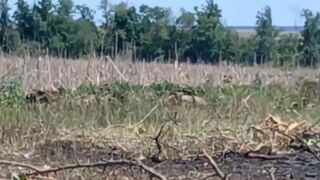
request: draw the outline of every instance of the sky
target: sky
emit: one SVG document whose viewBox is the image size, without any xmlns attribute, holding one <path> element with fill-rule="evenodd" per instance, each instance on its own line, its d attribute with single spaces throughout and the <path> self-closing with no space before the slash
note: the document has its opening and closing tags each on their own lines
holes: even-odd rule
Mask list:
<svg viewBox="0 0 320 180">
<path fill-rule="evenodd" d="M 292 26 L 297 25 L 302 27 L 304 20 L 300 15 L 303 9 L 309 9 L 315 12 L 320 12 L 320 0 L 240 0 L 215 0 L 219 7 L 222 11 L 223 21 L 226 25 L 231 26 L 251 26 L 255 25 L 256 17 L 257 12 L 263 10 L 265 5 L 269 5 L 272 10 L 273 20 L 273 24 L 277 26 Z M 174 16 L 178 16 L 181 8 L 192 11 L 194 6 L 200 6 L 206 2 L 205 0 L 108 0 L 113 4 L 123 1 L 127 2 L 130 5 L 139 6 L 142 4 L 146 4 L 152 6 L 171 7 Z M 85 4 L 91 8 L 97 11 L 95 19 L 98 23 L 101 19 L 101 12 L 97 8 L 99 4 L 100 0 L 72 0 L 76 4 Z M 13 5 L 17 0 L 9 0 L 10 7 L 14 9 Z M 29 3 L 32 4 L 39 0 L 28 0 Z"/>
</svg>

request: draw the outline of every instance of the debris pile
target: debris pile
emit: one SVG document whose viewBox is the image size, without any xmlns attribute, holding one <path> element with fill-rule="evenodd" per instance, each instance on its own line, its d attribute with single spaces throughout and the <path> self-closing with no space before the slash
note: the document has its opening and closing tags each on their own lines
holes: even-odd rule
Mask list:
<svg viewBox="0 0 320 180">
<path fill-rule="evenodd" d="M 318 148 L 318 143 L 314 142 L 320 137 L 320 132 L 318 129 L 314 128 L 315 124 L 311 124 L 305 121 L 297 122 L 293 121 L 289 122 L 281 120 L 278 116 L 269 115 L 260 126 L 255 126 L 251 127 L 251 137 L 254 142 L 259 144 L 255 151 L 259 151 L 263 148 L 269 147 L 273 153 L 280 152 L 300 149 L 301 150 L 305 148 Z"/>
</svg>

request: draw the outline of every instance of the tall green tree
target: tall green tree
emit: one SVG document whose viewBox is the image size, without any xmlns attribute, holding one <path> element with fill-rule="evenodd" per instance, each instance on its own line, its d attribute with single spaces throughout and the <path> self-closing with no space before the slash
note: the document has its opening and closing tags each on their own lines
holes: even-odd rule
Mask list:
<svg viewBox="0 0 320 180">
<path fill-rule="evenodd" d="M 80 16 L 80 19 L 85 20 L 92 22 L 93 22 L 94 18 L 95 11 L 91 9 L 86 5 L 76 5 L 76 10 Z"/>
<path fill-rule="evenodd" d="M 109 1 L 110 0 L 101 0 L 98 8 L 102 11 L 102 18 L 103 18 L 101 26 L 98 31 L 99 42 L 98 51 L 101 55 L 106 54 L 113 54 L 114 42 L 115 38 L 112 36 L 114 36 L 114 32 L 112 32 L 112 28 L 113 20 L 111 5 Z"/>
<path fill-rule="evenodd" d="M 8 34 L 10 30 L 10 26 L 9 11 L 10 10 L 8 4 L 8 0 L 0 0 L 0 41 L 2 48 L 4 51 L 8 51 Z"/>
<path fill-rule="evenodd" d="M 256 28 L 256 35 L 252 37 L 243 37 L 237 33 L 226 28 L 221 21 L 221 10 L 214 0 L 207 0 L 201 8 L 195 7 L 194 11 L 188 11 L 181 9 L 180 15 L 175 19 L 172 15 L 171 9 L 157 6 L 153 7 L 142 4 L 139 9 L 124 2 L 112 5 L 109 0 L 101 0 L 99 9 L 102 11 L 103 17 L 102 25 L 98 27 L 94 20 L 95 11 L 84 5 L 74 4 L 72 0 L 37 0 L 33 7 L 29 6 L 26 0 L 17 0 L 16 9 L 11 20 L 9 12 L 8 0 L 0 0 L 0 42 L 1 50 L 6 53 L 20 53 L 22 48 L 35 54 L 45 50 L 52 56 L 79 57 L 95 53 L 100 55 L 111 54 L 118 52 L 125 54 L 133 52 L 133 57 L 151 61 L 156 59 L 165 60 L 175 58 L 176 50 L 181 61 L 189 59 L 193 62 L 203 61 L 209 63 L 217 63 L 223 60 L 235 63 L 251 64 L 255 62 L 264 63 L 272 60 L 274 65 L 290 65 L 297 64 L 298 60 L 304 66 L 315 66 L 319 63 L 320 55 L 320 13 L 315 14 L 308 10 L 304 10 L 305 24 L 301 34 L 302 38 L 291 34 L 279 35 L 279 31 L 273 28 L 271 8 L 266 6 L 263 11 L 257 13 Z"/>
<path fill-rule="evenodd" d="M 14 31 L 12 22 L 10 19 L 9 11 L 10 9 L 8 5 L 8 0 L 0 0 L 0 42 L 1 50 L 6 53 L 11 53 L 15 51 L 18 46 L 19 41 L 18 34 Z"/>
<path fill-rule="evenodd" d="M 49 24 L 50 19 L 53 14 L 53 9 L 54 11 L 53 5 L 51 0 L 39 0 L 38 3 L 33 6 L 33 14 L 34 22 L 33 27 L 34 25 L 35 40 L 39 42 L 45 50 L 46 49 L 51 46 L 49 40 L 51 35 L 53 34 L 49 34 L 49 26 L 55 24 Z"/>
<path fill-rule="evenodd" d="M 174 28 L 172 28 L 173 25 L 171 21 L 171 9 L 167 8 L 158 7 L 158 6 L 154 7 L 150 7 L 146 5 L 140 6 L 141 22 L 139 30 L 140 34 L 138 51 L 141 57 L 139 58 L 145 58 L 150 60 L 155 58 L 157 59 L 161 59 L 165 58 L 169 56 L 169 51 L 173 51 L 174 43 L 170 41 L 170 34 L 174 32 Z"/>
<path fill-rule="evenodd" d="M 301 33 L 302 37 L 301 47 L 300 45 L 299 49 L 301 52 L 301 56 L 300 63 L 305 66 L 311 66 L 315 67 L 318 62 L 319 62 L 320 58 L 320 13 L 316 13 L 316 15 L 315 15 L 309 10 L 303 10 L 303 15 L 305 19 L 304 29 Z"/>
<path fill-rule="evenodd" d="M 44 22 L 48 20 L 49 17 L 52 13 L 53 9 L 53 5 L 51 0 L 40 0 L 36 6 L 34 7 L 37 13 L 39 13 L 40 16 L 42 21 Z"/>
<path fill-rule="evenodd" d="M 115 5 L 112 9 L 112 10 L 114 14 L 114 18 L 113 22 L 112 31 L 118 34 L 118 46 L 121 49 L 125 48 L 122 46 L 126 43 L 130 43 L 133 41 L 137 41 L 138 36 L 137 32 L 137 28 L 139 23 L 139 17 L 136 11 L 136 8 L 132 6 L 133 7 L 129 7 L 127 3 L 122 3 Z"/>
<path fill-rule="evenodd" d="M 247 38 L 239 37 L 239 34 L 235 39 L 234 37 L 232 50 L 234 51 L 234 62 L 238 64 L 251 65 L 252 65 L 255 63 L 255 59 L 257 48 L 257 43 L 256 38 L 252 37 L 245 37 Z"/>
<path fill-rule="evenodd" d="M 66 18 L 72 18 L 72 15 L 74 10 L 73 7 L 74 9 L 74 4 L 72 0 L 59 0 L 58 3 L 57 11 L 58 15 L 62 16 Z"/>
<path fill-rule="evenodd" d="M 279 66 L 289 66 L 293 67 L 297 65 L 298 55 L 299 36 L 296 34 L 283 34 L 277 39 L 275 55 L 274 56 L 274 65 Z"/>
<path fill-rule="evenodd" d="M 257 18 L 256 23 L 256 29 L 257 49 L 257 58 L 258 62 L 257 63 L 261 64 L 267 62 L 268 60 L 272 60 L 274 52 L 275 44 L 275 39 L 278 35 L 279 33 L 275 28 L 274 30 L 272 19 L 272 12 L 270 7 L 266 6 L 263 11 L 259 11 L 256 17 Z"/>
<path fill-rule="evenodd" d="M 59 0 L 57 5 L 56 6 L 56 13 L 50 16 L 50 17 L 47 22 L 48 27 L 49 39 L 49 46 L 51 53 L 57 56 L 64 56 L 69 57 L 71 47 L 70 42 L 72 34 L 71 31 L 71 27 L 73 26 L 74 22 L 72 18 L 72 16 L 74 12 L 74 5 L 72 0 Z"/>
<path fill-rule="evenodd" d="M 73 57 L 79 57 L 93 54 L 96 50 L 97 49 L 99 44 L 98 37 L 98 30 L 93 20 L 95 12 L 95 11 L 89 8 L 88 6 L 84 5 L 77 5 L 76 8 L 77 12 L 80 14 L 80 18 L 79 18 L 72 23 L 70 29 L 70 37 L 68 41 L 69 43 L 69 48 L 70 56 Z"/>
<path fill-rule="evenodd" d="M 193 28 L 195 27 L 196 23 L 196 18 L 194 13 L 189 11 L 184 10 L 186 9 L 180 9 L 181 15 L 177 18 L 176 23 L 176 34 L 175 32 L 176 37 L 176 41 L 178 44 L 178 55 L 184 59 L 189 59 L 193 62 L 196 58 L 193 53 L 192 50 L 192 46 L 191 42 L 192 40 Z"/>
<path fill-rule="evenodd" d="M 99 9 L 102 10 L 102 16 L 103 18 L 102 27 L 106 28 L 109 27 L 109 22 L 111 21 L 110 17 L 111 19 L 111 14 L 109 0 L 101 0 L 100 2 Z"/>
<path fill-rule="evenodd" d="M 221 9 L 219 9 L 218 5 L 212 0 L 207 0 L 205 4 L 200 11 L 196 6 L 195 8 L 197 19 L 197 28 L 193 31 L 192 40 L 192 48 L 197 59 L 197 60 L 204 60 L 205 62 L 216 63 L 221 59 L 221 47 L 220 40 L 221 34 L 223 37 L 223 31 L 224 29 L 220 20 L 221 16 L 222 17 L 221 13 Z"/>
<path fill-rule="evenodd" d="M 33 27 L 34 21 L 33 16 L 30 8 L 28 4 L 25 0 L 18 0 L 16 4 L 17 6 L 17 8 L 15 12 L 14 13 L 13 17 L 17 27 L 17 29 L 20 34 L 22 40 L 33 40 L 34 38 L 34 25 Z"/>
</svg>

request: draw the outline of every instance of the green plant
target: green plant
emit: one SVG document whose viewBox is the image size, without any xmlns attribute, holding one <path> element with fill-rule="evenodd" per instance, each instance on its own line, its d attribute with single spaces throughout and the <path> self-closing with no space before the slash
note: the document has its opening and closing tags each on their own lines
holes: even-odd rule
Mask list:
<svg viewBox="0 0 320 180">
<path fill-rule="evenodd" d="M 11 78 L 0 83 L 0 102 L 1 104 L 10 105 L 15 105 L 22 104 L 24 101 L 24 91 L 21 78 Z"/>
</svg>

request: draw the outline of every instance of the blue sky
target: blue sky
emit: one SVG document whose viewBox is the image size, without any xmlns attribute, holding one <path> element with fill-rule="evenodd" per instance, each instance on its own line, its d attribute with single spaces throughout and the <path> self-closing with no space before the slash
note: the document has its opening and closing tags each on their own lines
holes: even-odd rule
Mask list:
<svg viewBox="0 0 320 180">
<path fill-rule="evenodd" d="M 300 16 L 302 9 L 306 8 L 311 10 L 315 12 L 320 10 L 320 0 L 240 0 L 217 0 L 215 1 L 219 6 L 221 10 L 222 8 L 222 13 L 225 23 L 230 26 L 243 26 L 248 25 L 250 26 L 255 24 L 255 18 L 257 11 L 261 10 L 265 5 L 269 5 L 272 9 L 274 25 L 284 26 L 288 26 L 299 25 L 303 25 L 303 20 Z M 155 6 L 156 5 L 164 7 L 170 7 L 172 10 L 175 16 L 177 16 L 181 7 L 187 10 L 193 10 L 193 6 L 199 6 L 205 3 L 205 0 L 123 0 L 132 5 L 140 6 L 142 4 L 147 4 L 151 6 Z M 73 0 L 75 4 L 85 4 L 94 9 L 97 10 L 100 0 Z M 96 21 L 101 20 L 101 14 L 98 10 L 96 14 Z M 112 3 L 117 3 L 121 2 L 121 0 L 108 0 Z M 10 5 L 14 4 L 17 0 L 9 0 Z M 29 3 L 33 3 L 38 0 L 28 0 Z"/>
</svg>

